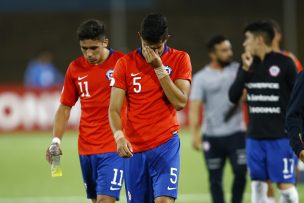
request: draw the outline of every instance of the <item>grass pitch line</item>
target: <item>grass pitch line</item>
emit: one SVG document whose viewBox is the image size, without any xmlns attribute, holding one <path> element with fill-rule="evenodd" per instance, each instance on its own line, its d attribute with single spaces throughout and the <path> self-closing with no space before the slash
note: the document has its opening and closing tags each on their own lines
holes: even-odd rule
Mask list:
<svg viewBox="0 0 304 203">
<path fill-rule="evenodd" d="M 37 196 L 39 197 L 0 197 L 0 203 L 20 203 L 18 202 L 27 203 L 87 203 L 91 202 L 83 196 L 47 196 L 41 197 Z M 180 194 L 179 197 L 176 202 L 179 203 L 198 203 L 198 202 L 202 203 L 206 203 L 210 202 L 210 194 L 208 193 L 202 193 L 198 194 Z M 119 202 L 124 203 L 127 201 L 123 195 Z M 231 195 L 226 193 L 226 197 L 227 201 L 229 199 Z M 249 199 L 249 194 L 245 193 L 245 199 Z"/>
</svg>

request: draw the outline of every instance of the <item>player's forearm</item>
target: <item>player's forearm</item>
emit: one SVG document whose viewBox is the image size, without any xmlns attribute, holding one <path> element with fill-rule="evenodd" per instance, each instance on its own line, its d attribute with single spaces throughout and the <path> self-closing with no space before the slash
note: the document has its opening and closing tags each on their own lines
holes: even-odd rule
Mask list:
<svg viewBox="0 0 304 203">
<path fill-rule="evenodd" d="M 190 102 L 189 121 L 190 131 L 193 138 L 199 137 L 200 135 L 200 131 L 199 114 L 199 106 L 195 103 L 197 102 Z"/>
<path fill-rule="evenodd" d="M 64 134 L 65 129 L 69 119 L 71 108 L 71 107 L 61 104 L 58 109 L 55 116 L 53 130 L 53 135 L 54 137 L 58 137 L 59 139 L 63 139 L 62 138 Z"/>
<path fill-rule="evenodd" d="M 124 90 L 119 88 L 113 87 L 111 93 L 110 105 L 109 106 L 108 115 L 111 129 L 114 135 L 116 131 L 122 130 L 121 115 L 121 111 L 123 106 L 123 102 L 125 97 L 125 92 Z"/>
<path fill-rule="evenodd" d="M 165 94 L 170 102 L 175 108 L 176 110 L 180 110 L 184 108 L 186 106 L 188 98 L 188 97 L 189 96 L 176 86 L 176 85 L 171 79 L 169 76 L 167 76 L 159 80 L 161 85 L 163 89 Z"/>
<path fill-rule="evenodd" d="M 231 86 L 229 90 L 229 100 L 233 103 L 235 104 L 238 103 L 242 96 L 244 91 L 245 83 L 245 74 L 246 74 L 244 70 L 240 68 L 238 72 L 238 74 L 235 80 Z"/>
<path fill-rule="evenodd" d="M 120 112 L 116 111 L 118 110 L 112 109 L 110 106 L 109 111 L 109 120 L 111 129 L 114 135 L 116 131 L 121 130 L 122 130 L 122 126 L 121 121 Z"/>
</svg>

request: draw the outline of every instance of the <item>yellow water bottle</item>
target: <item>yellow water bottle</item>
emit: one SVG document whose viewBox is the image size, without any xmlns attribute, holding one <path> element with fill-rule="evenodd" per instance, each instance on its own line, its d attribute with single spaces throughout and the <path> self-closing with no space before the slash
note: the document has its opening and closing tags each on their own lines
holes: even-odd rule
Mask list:
<svg viewBox="0 0 304 203">
<path fill-rule="evenodd" d="M 52 157 L 51 172 L 52 177 L 58 177 L 62 176 L 62 170 L 60 164 L 60 155 L 53 155 Z"/>
<path fill-rule="evenodd" d="M 51 167 L 51 176 L 54 177 L 58 177 L 62 176 L 62 170 L 60 164 L 60 159 L 61 151 L 59 147 L 60 141 L 58 138 L 54 138 L 52 143 L 49 149 L 51 156 L 52 160 Z"/>
</svg>

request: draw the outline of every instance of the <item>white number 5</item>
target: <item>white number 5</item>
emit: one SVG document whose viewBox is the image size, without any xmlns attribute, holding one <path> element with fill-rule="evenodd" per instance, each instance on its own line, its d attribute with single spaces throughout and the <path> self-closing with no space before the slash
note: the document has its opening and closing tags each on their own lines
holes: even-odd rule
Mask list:
<svg viewBox="0 0 304 203">
<path fill-rule="evenodd" d="M 170 180 L 172 184 L 176 184 L 178 179 L 177 174 L 177 168 L 171 168 L 170 175 L 173 177 L 171 178 L 170 179 Z"/>
<path fill-rule="evenodd" d="M 137 93 L 141 92 L 141 84 L 137 81 L 141 79 L 141 77 L 134 77 L 133 80 L 133 84 L 135 87 L 134 88 L 134 92 Z"/>
</svg>

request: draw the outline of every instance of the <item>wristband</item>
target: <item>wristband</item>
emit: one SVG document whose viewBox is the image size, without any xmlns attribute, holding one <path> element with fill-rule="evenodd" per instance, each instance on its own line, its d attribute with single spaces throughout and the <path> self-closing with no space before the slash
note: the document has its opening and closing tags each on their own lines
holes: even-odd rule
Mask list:
<svg viewBox="0 0 304 203">
<path fill-rule="evenodd" d="M 114 138 L 116 142 L 117 141 L 121 138 L 124 137 L 123 132 L 121 130 L 117 130 L 114 134 Z"/>
<path fill-rule="evenodd" d="M 52 144 L 54 144 L 55 143 L 60 145 L 61 143 L 61 142 L 60 138 L 56 137 L 55 136 L 52 140 Z"/>
<path fill-rule="evenodd" d="M 163 66 L 161 66 L 159 67 L 154 69 L 157 77 L 159 80 L 167 76 L 168 75 L 169 75 L 167 71 L 165 70 Z"/>
</svg>

